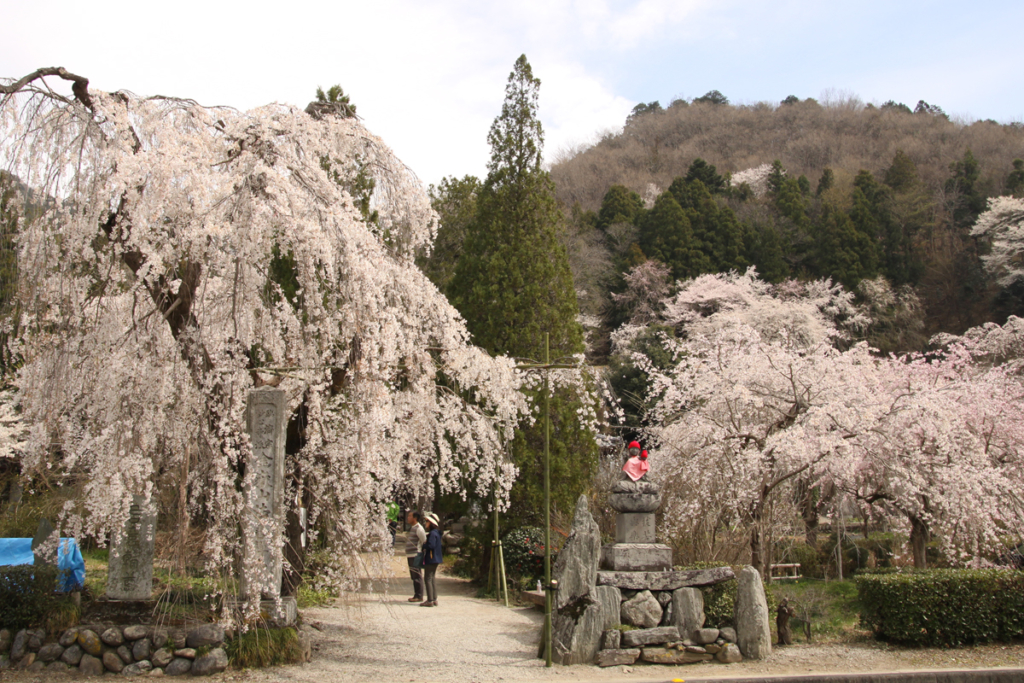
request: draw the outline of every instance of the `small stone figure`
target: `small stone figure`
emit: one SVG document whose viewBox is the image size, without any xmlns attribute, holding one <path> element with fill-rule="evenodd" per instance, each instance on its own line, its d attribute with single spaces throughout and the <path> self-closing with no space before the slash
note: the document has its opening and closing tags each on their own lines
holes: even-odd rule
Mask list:
<svg viewBox="0 0 1024 683">
<path fill-rule="evenodd" d="M 776 618 L 778 637 L 778 645 L 792 645 L 792 633 L 789 625 L 789 621 L 791 617 L 795 616 L 795 609 L 788 605 L 788 599 L 783 599 L 778 606 L 777 611 L 777 620 Z"/>
<path fill-rule="evenodd" d="M 642 449 L 637 441 L 632 441 L 629 445 L 628 449 L 629 457 L 623 466 L 622 470 L 630 480 L 635 482 L 644 478 L 651 467 L 647 462 L 647 451 Z"/>
</svg>

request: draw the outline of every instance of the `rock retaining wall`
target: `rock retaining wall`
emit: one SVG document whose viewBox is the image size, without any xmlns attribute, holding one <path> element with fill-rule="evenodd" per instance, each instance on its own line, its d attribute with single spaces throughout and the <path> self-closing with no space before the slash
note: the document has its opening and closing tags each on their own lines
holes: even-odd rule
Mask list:
<svg viewBox="0 0 1024 683">
<path fill-rule="evenodd" d="M 223 671 L 229 663 L 224 647 L 225 630 L 217 624 L 205 624 L 189 630 L 138 625 L 116 626 L 96 624 L 79 626 L 66 630 L 57 638 L 47 638 L 44 629 L 21 630 L 14 633 L 6 629 L 0 630 L 0 669 L 13 668 L 32 672 L 47 671 L 77 672 L 86 675 L 101 675 L 107 671 L 128 676 L 137 675 L 209 675 Z"/>
</svg>

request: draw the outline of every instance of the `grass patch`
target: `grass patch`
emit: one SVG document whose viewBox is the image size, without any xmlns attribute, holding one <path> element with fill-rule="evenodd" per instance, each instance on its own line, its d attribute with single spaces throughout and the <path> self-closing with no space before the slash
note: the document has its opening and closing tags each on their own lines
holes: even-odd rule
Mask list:
<svg viewBox="0 0 1024 683">
<path fill-rule="evenodd" d="M 273 629 L 256 628 L 238 635 L 226 644 L 226 650 L 230 663 L 237 668 L 262 668 L 275 665 L 297 663 L 305 660 L 295 628 Z"/>
<path fill-rule="evenodd" d="M 770 584 L 770 590 L 774 597 L 776 604 L 785 598 L 796 611 L 796 616 L 791 619 L 794 642 L 806 642 L 849 639 L 855 636 L 859 625 L 860 606 L 855 582 L 851 580 L 837 581 L 827 581 L 819 579 L 802 579 L 792 582 Z M 771 625 L 774 632 L 774 617 Z"/>
<path fill-rule="evenodd" d="M 298 587 L 296 599 L 298 608 L 302 609 L 332 605 L 336 596 L 330 589 L 326 588 L 316 589 L 304 583 Z"/>
</svg>

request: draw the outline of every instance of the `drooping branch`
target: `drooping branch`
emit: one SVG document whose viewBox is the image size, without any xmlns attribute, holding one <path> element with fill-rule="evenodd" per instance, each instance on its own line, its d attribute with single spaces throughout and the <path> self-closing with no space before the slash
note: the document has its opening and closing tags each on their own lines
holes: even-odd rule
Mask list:
<svg viewBox="0 0 1024 683">
<path fill-rule="evenodd" d="M 72 91 L 76 99 L 87 108 L 93 110 L 93 102 L 88 90 L 89 79 L 69 72 L 63 67 L 44 67 L 37 70 L 8 85 L 0 85 L 0 93 L 7 94 L 14 94 L 19 92 L 31 83 L 47 76 L 56 76 L 72 82 Z"/>
</svg>

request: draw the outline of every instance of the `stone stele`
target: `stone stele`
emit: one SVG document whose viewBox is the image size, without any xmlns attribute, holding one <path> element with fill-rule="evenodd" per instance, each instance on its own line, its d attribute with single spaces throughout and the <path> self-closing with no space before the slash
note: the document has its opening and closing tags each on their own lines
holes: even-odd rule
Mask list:
<svg viewBox="0 0 1024 683">
<path fill-rule="evenodd" d="M 282 573 L 282 552 L 280 534 L 284 521 L 284 453 L 287 422 L 285 413 L 287 405 L 285 391 L 269 387 L 262 387 L 249 392 L 247 408 L 247 420 L 252 449 L 251 478 L 246 492 L 254 518 L 243 523 L 243 533 L 250 535 L 254 542 L 245 546 L 254 548 L 258 561 L 262 562 L 268 575 L 266 584 L 260 592 L 272 598 L 280 593 Z M 249 595 L 247 572 L 243 572 L 241 579 L 241 595 Z"/>
<path fill-rule="evenodd" d="M 738 579 L 737 594 L 734 611 L 734 622 L 737 635 L 737 643 L 744 658 L 757 660 L 766 658 L 772 654 L 769 614 L 764 589 L 759 572 L 751 566 L 747 566 L 740 573 Z"/>
<path fill-rule="evenodd" d="M 653 572 L 670 569 L 672 565 L 672 551 L 670 547 L 663 544 L 649 543 L 616 543 L 605 545 L 601 550 L 601 565 L 603 569 L 621 572 Z"/>
<path fill-rule="evenodd" d="M 155 513 L 149 510 L 144 497 L 135 496 L 129 510 L 129 517 L 119 541 L 115 544 L 110 553 L 106 594 L 109 598 L 117 600 L 150 600 L 152 596 L 153 561 L 156 521 Z"/>
</svg>

